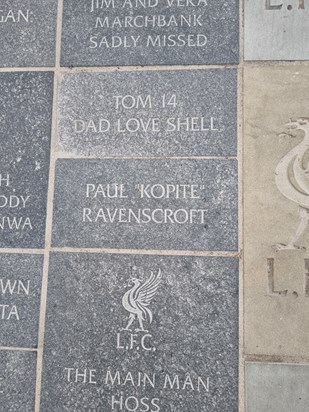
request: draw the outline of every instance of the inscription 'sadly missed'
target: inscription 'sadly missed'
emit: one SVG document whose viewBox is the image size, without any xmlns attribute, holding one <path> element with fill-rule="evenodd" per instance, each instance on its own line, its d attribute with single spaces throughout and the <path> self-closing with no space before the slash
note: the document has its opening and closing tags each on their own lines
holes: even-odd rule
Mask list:
<svg viewBox="0 0 309 412">
<path fill-rule="evenodd" d="M 239 4 L 238 0 L 209 2 L 205 0 L 91 0 L 87 3 L 83 0 L 64 0 L 64 8 L 62 38 L 62 51 L 61 62 L 63 66 L 149 65 L 178 64 L 234 64 L 238 62 L 238 54 Z"/>
</svg>

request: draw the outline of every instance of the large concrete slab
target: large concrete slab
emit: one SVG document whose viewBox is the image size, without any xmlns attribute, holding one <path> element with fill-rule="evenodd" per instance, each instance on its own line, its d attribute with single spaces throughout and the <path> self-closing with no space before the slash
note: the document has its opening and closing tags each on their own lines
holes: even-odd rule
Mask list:
<svg viewBox="0 0 309 412">
<path fill-rule="evenodd" d="M 246 362 L 246 412 L 307 412 L 309 403 L 309 365 L 283 364 Z"/>
<path fill-rule="evenodd" d="M 0 342 L 0 346 L 20 347 L 37 347 L 38 328 L 40 307 L 40 299 L 43 263 L 43 255 L 7 254 L 0 254 L 0 319 L 1 325 Z"/>
<path fill-rule="evenodd" d="M 105 156 L 230 156 L 237 154 L 237 74 L 235 69 L 215 70 L 171 71 L 160 71 L 113 73 L 86 73 L 65 75 L 61 83 L 59 109 L 59 122 L 58 126 L 60 147 L 65 151 L 80 155 Z"/>
<path fill-rule="evenodd" d="M 0 351 L 0 410 L 4 412 L 18 411 L 29 412 L 34 412 L 35 394 L 36 370 L 36 360 L 37 356 L 35 352 L 8 351 Z"/>
<path fill-rule="evenodd" d="M 42 398 L 41 411 L 49 411 L 52 404 L 52 412 L 98 410 L 102 411 L 139 410 L 174 412 L 210 411 L 238 412 L 237 388 L 238 360 L 238 263 L 236 258 L 213 258 L 124 255 L 53 253 L 50 259 L 45 348 L 44 356 Z M 137 313 L 134 308 L 137 303 L 140 309 Z"/>
<path fill-rule="evenodd" d="M 44 248 L 47 190 L 49 170 L 51 123 L 51 117 L 53 86 L 53 73 L 43 72 L 29 73 L 0 73 L 0 105 L 1 109 L 0 120 L 1 149 L 0 166 L 0 247 L 18 248 Z"/>
<path fill-rule="evenodd" d="M 251 354 L 309 356 L 309 326 L 307 320 L 307 314 L 309 310 L 309 298 L 308 257 L 309 243 L 308 218 L 309 200 L 307 165 L 307 154 L 309 130 L 309 108 L 308 104 L 309 82 L 308 67 L 265 67 L 261 68 L 245 68 L 245 108 L 244 195 L 245 207 L 244 211 L 245 319 L 245 352 Z"/>
<path fill-rule="evenodd" d="M 0 7 L 0 36 L 1 40 L 0 61 L 0 67 L 44 67 L 53 66 L 55 61 L 55 48 L 57 17 L 57 1 L 51 0 L 22 0 L 2 0 Z"/>
<path fill-rule="evenodd" d="M 237 160 L 83 160 L 63 159 L 57 161 L 56 170 L 53 228 L 53 247 L 70 247 L 144 249 L 210 250 L 237 250 Z"/>
<path fill-rule="evenodd" d="M 245 16 L 244 21 L 245 25 L 244 40 L 245 60 L 309 60 L 309 6 L 306 0 L 245 0 Z"/>
<path fill-rule="evenodd" d="M 84 0 L 64 0 L 61 65 L 67 66 L 166 65 L 189 64 L 233 64 L 238 62 L 239 14 L 239 0 L 209 2 L 205 0 L 93 0 L 85 2 Z"/>
</svg>

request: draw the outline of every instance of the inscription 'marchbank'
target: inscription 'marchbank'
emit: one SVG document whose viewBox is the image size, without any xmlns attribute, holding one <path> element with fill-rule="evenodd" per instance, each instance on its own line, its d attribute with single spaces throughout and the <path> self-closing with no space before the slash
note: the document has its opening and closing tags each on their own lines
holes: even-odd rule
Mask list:
<svg viewBox="0 0 309 412">
<path fill-rule="evenodd" d="M 108 1 L 96 0 L 92 0 L 90 13 L 99 10 L 105 10 L 109 8 L 116 9 L 123 9 L 127 11 L 128 15 L 109 17 L 110 16 L 96 17 L 94 27 L 106 29 L 133 28 L 140 28 L 149 29 L 153 28 L 194 27 L 201 27 L 204 25 L 203 14 L 188 13 L 184 14 L 171 14 L 167 15 L 163 14 L 139 15 L 135 15 L 129 14 L 132 9 L 137 9 L 158 8 L 159 0 L 127 0 L 118 1 L 114 0 Z M 186 46 L 193 47 L 204 47 L 207 43 L 207 35 L 199 33 L 197 34 L 173 34 L 134 36 L 122 36 L 91 35 L 89 40 L 90 42 L 90 49 L 99 48 L 115 48 L 122 47 L 126 48 L 143 46 L 148 48 L 151 47 L 182 47 Z M 160 0 L 160 7 L 164 1 L 166 4 L 166 9 L 175 7 L 179 7 L 186 12 L 185 7 L 208 7 L 207 0 L 164 0 Z"/>
<path fill-rule="evenodd" d="M 92 66 L 99 65 L 133 65 L 230 63 L 238 63 L 238 25 L 239 13 L 237 0 L 210 2 L 206 0 L 90 0 L 85 4 L 85 0 L 64 0 L 63 36 L 62 41 L 62 65 Z"/>
</svg>

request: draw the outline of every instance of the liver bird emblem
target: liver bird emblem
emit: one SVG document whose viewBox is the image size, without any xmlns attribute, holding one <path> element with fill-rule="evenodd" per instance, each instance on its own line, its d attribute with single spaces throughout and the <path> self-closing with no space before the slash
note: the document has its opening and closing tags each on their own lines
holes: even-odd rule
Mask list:
<svg viewBox="0 0 309 412">
<path fill-rule="evenodd" d="M 280 192 L 288 199 L 299 205 L 299 212 L 300 220 L 295 233 L 287 243 L 282 243 L 272 246 L 277 250 L 307 250 L 303 247 L 295 245 L 304 232 L 308 225 L 309 217 L 309 130 L 309 118 L 304 118 L 292 119 L 286 125 L 286 131 L 283 135 L 287 135 L 292 138 L 296 136 L 295 131 L 302 131 L 303 137 L 302 141 L 283 157 L 277 166 L 275 174 L 276 176 L 276 184 Z"/>
<path fill-rule="evenodd" d="M 144 322 L 148 319 L 151 325 L 153 318 L 152 312 L 148 307 L 150 304 L 160 285 L 162 276 L 160 268 L 158 272 L 155 276 L 152 271 L 149 278 L 143 282 L 143 281 L 139 279 L 134 277 L 130 278 L 128 286 L 129 285 L 130 287 L 133 283 L 133 287 L 125 293 L 122 299 L 122 303 L 124 308 L 129 312 L 129 318 L 127 326 L 123 330 L 131 330 L 130 328 L 133 322 L 137 319 L 139 323 L 139 328 L 134 330 L 138 331 L 149 332 L 144 329 Z"/>
</svg>

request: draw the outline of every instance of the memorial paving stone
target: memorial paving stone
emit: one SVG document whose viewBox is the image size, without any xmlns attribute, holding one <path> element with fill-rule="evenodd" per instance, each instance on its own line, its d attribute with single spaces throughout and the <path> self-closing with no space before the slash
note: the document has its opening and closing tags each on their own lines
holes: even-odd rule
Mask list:
<svg viewBox="0 0 309 412">
<path fill-rule="evenodd" d="M 88 1 L 80 0 L 64 0 L 62 35 L 62 47 L 61 62 L 62 66 L 166 65 L 189 64 L 238 64 L 239 12 L 239 0 L 226 1 L 222 0 L 211 1 L 201 0 L 92 0 Z"/>
<path fill-rule="evenodd" d="M 61 83 L 59 109 L 59 143 L 62 150 L 76 154 L 99 156 L 235 156 L 237 152 L 237 74 L 235 69 L 218 69 L 212 70 L 177 71 L 156 71 L 116 73 L 86 73 L 65 75 Z"/>
<path fill-rule="evenodd" d="M 41 284 L 43 265 L 43 255 L 11 254 L 0 254 L 0 319 L 1 323 L 0 342 L 0 346 L 23 347 L 36 347 L 37 343 L 39 315 Z"/>
<path fill-rule="evenodd" d="M 246 362 L 246 400 L 247 412 L 307 412 L 309 403 L 309 365 L 288 364 L 262 363 Z"/>
<path fill-rule="evenodd" d="M 244 24 L 245 22 L 244 43 L 245 60 L 309 60 L 309 6 L 307 1 L 303 0 L 246 0 L 245 5 Z"/>
<path fill-rule="evenodd" d="M 0 105 L 1 109 L 0 120 L 1 151 L 0 164 L 0 247 L 17 248 L 39 248 L 44 247 L 47 189 L 49 169 L 52 97 L 53 83 L 53 73 L 0 73 Z"/>
<path fill-rule="evenodd" d="M 196 250 L 237 250 L 237 160 L 85 160 L 63 159 L 57 161 L 56 170 L 53 228 L 53 247 L 88 247 L 157 249 Z"/>
<path fill-rule="evenodd" d="M 308 258 L 309 242 L 308 220 L 309 198 L 308 155 L 309 129 L 309 108 L 308 104 L 309 86 L 309 72 L 307 67 L 265 67 L 261 68 L 245 68 L 245 119 L 244 176 L 244 265 L 245 317 L 245 350 L 246 354 L 301 356 L 309 356 L 309 326 L 308 322 L 309 300 L 309 262 Z"/>
<path fill-rule="evenodd" d="M 16 412 L 14 411 L 30 412 L 34 411 L 35 392 L 36 370 L 36 353 L 32 352 L 12 351 L 5 350 L 0 352 L 0 410 L 4 412 Z"/>
<path fill-rule="evenodd" d="M 238 390 L 237 385 L 238 363 L 238 262 L 236 258 L 150 256 L 146 255 L 119 255 L 52 253 L 50 259 L 45 346 L 43 364 L 42 411 L 49 411 L 51 404 L 53 412 L 72 411 L 93 411 L 214 412 L 236 412 L 238 408 Z"/>
<path fill-rule="evenodd" d="M 57 16 L 57 1 L 53 0 L 2 0 L 0 6 L 0 36 L 1 40 L 0 61 L 0 67 L 46 67 L 54 65 L 55 57 L 55 47 Z"/>
</svg>

